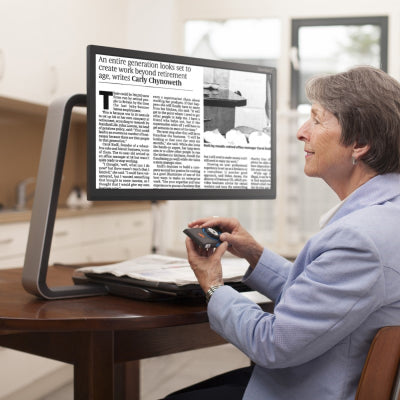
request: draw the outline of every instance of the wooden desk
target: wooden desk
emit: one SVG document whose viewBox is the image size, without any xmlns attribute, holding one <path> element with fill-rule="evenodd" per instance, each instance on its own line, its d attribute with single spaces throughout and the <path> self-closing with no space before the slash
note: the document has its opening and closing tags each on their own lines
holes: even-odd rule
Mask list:
<svg viewBox="0 0 400 400">
<path fill-rule="evenodd" d="M 74 400 L 88 400 L 139 399 L 139 359 L 211 346 L 224 343 L 223 339 L 209 329 L 205 304 L 199 301 L 163 302 L 157 303 L 141 302 L 113 296 L 102 296 L 74 299 L 48 301 L 39 299 L 25 292 L 21 284 L 22 269 L 0 270 L 0 346 L 22 351 L 64 362 L 74 364 Z M 72 284 L 72 270 L 68 267 L 49 267 L 48 282 L 51 286 Z M 272 310 L 272 305 L 266 305 L 266 310 Z"/>
</svg>

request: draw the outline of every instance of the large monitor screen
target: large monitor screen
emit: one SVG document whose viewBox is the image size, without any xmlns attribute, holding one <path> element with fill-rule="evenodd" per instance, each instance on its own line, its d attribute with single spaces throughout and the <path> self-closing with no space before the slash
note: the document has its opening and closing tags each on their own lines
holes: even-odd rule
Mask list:
<svg viewBox="0 0 400 400">
<path fill-rule="evenodd" d="M 88 198 L 92 200 L 150 200 L 173 199 L 265 199 L 274 198 L 276 194 L 276 154 L 275 150 L 276 100 L 276 70 L 269 67 L 194 58 L 90 45 L 88 51 Z"/>
</svg>

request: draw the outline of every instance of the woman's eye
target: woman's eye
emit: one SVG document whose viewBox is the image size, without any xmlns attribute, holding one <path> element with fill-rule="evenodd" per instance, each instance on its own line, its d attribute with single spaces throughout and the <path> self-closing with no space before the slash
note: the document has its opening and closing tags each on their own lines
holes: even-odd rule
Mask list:
<svg viewBox="0 0 400 400">
<path fill-rule="evenodd" d="M 318 125 L 319 123 L 320 122 L 316 119 L 313 119 L 312 121 L 313 125 Z"/>
</svg>

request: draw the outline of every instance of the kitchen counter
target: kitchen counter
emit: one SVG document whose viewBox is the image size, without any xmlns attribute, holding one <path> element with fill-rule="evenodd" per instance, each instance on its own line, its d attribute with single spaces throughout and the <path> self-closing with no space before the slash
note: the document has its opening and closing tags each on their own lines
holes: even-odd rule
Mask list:
<svg viewBox="0 0 400 400">
<path fill-rule="evenodd" d="M 138 201 L 136 202 L 130 202 L 126 204 L 121 204 L 115 205 L 111 204 L 103 205 L 94 205 L 93 207 L 76 209 L 63 207 L 58 208 L 56 218 L 80 217 L 80 216 L 101 214 L 121 212 L 147 210 L 151 208 L 151 203 L 147 201 Z M 6 210 L 4 211 L 0 211 L 0 224 L 22 222 L 30 221 L 31 217 L 31 210 L 16 211 L 10 210 Z"/>
</svg>

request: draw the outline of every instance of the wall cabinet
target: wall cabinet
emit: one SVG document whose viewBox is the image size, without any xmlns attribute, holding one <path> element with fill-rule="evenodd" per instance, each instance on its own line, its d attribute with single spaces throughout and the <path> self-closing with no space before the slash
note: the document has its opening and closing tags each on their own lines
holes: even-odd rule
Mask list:
<svg viewBox="0 0 400 400">
<path fill-rule="evenodd" d="M 50 254 L 50 264 L 61 263 L 113 262 L 147 254 L 151 251 L 151 242 L 152 220 L 150 210 L 142 210 L 138 211 L 114 212 L 103 214 L 87 215 L 56 219 Z M 29 222 L 0 224 L 0 268 L 21 267 L 23 263 L 29 229 Z"/>
<path fill-rule="evenodd" d="M 29 222 L 18 222 L 20 223 L 4 224 L 0 225 L 0 268 L 22 266 L 24 258 L 29 228 Z"/>
</svg>

